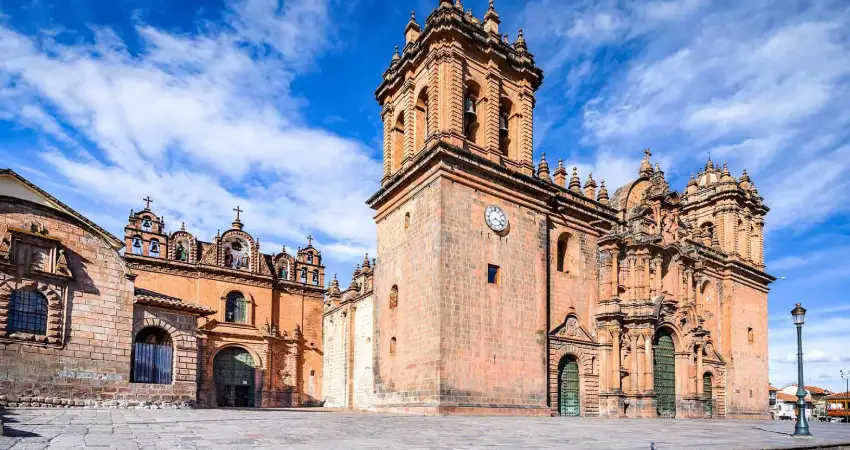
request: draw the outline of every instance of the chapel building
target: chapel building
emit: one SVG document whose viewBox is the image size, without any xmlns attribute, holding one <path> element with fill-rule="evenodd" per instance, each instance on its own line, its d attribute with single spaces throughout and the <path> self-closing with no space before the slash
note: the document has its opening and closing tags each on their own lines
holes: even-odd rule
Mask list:
<svg viewBox="0 0 850 450">
<path fill-rule="evenodd" d="M 727 167 L 708 162 L 680 193 L 672 188 L 647 149 L 633 180 L 612 193 L 588 175 L 583 185 L 575 168 L 569 173 L 560 160 L 552 172 L 543 154 L 535 168 L 532 143 L 535 94 L 544 79 L 521 31 L 513 43 L 499 31 L 500 17 L 491 1 L 482 21 L 450 0 L 440 0 L 422 28 L 412 16 L 406 27 L 404 49 L 395 52 L 375 95 L 382 108 L 384 173 L 380 189 L 367 202 L 376 212 L 378 259 L 368 267 L 368 289 L 361 267 L 345 292 L 327 296 L 324 317 L 324 397 L 326 406 L 423 414 L 503 414 L 626 417 L 695 417 L 768 418 L 767 292 L 774 278 L 765 272 L 763 256 L 764 215 L 769 211 L 746 172 L 736 180 Z"/>
<path fill-rule="evenodd" d="M 200 304 L 216 311 L 198 322 L 198 405 L 208 407 L 273 407 L 315 405 L 321 401 L 322 343 L 321 317 L 324 294 L 324 268 L 321 254 L 312 244 L 312 238 L 308 236 L 308 245 L 291 255 L 285 248 L 275 255 L 260 252 L 260 242 L 244 230 L 239 207 L 229 229 L 218 233 L 211 242 L 202 241 L 181 226 L 180 230 L 167 233 L 163 219 L 150 210 L 150 200 L 142 211 L 131 211 L 124 238 L 126 267 L 134 274 L 136 289 Z"/>
</svg>

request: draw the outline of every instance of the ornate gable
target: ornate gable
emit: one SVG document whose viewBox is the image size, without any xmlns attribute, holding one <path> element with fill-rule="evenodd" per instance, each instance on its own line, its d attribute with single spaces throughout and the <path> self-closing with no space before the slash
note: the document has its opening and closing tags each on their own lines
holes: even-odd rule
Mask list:
<svg viewBox="0 0 850 450">
<path fill-rule="evenodd" d="M 589 332 L 580 324 L 576 314 L 569 314 L 565 319 L 563 324 L 557 327 L 550 335 L 570 340 L 574 340 L 586 342 L 595 342 L 595 340 Z"/>
</svg>

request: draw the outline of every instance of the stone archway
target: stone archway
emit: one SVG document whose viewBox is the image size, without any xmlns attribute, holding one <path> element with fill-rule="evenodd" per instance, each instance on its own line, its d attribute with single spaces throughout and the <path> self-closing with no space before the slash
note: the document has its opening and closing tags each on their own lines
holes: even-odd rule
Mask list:
<svg viewBox="0 0 850 450">
<path fill-rule="evenodd" d="M 558 410 L 560 415 L 565 416 L 579 416 L 581 411 L 580 404 L 579 364 L 575 357 L 571 355 L 565 355 L 560 359 L 558 371 Z"/>
<path fill-rule="evenodd" d="M 217 407 L 255 407 L 255 371 L 256 363 L 251 355 L 246 349 L 239 347 L 226 347 L 215 354 L 213 365 L 213 379 L 216 391 Z"/>
</svg>

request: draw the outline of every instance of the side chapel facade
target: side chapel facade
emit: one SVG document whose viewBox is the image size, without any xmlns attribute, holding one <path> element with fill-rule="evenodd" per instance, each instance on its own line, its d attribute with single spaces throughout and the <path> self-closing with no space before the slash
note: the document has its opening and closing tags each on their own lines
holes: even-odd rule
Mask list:
<svg viewBox="0 0 850 450">
<path fill-rule="evenodd" d="M 727 167 L 708 162 L 680 193 L 671 188 L 647 149 L 634 180 L 611 193 L 589 175 L 583 185 L 575 168 L 569 173 L 560 160 L 551 172 L 544 154 L 534 167 L 532 133 L 535 94 L 543 79 L 521 31 L 513 44 L 499 32 L 500 18 L 492 3 L 481 21 L 452 0 L 441 0 L 422 28 L 412 16 L 405 30 L 406 46 L 395 53 L 376 93 L 384 125 L 384 172 L 380 190 L 369 199 L 377 223 L 378 263 L 369 267 L 369 289 L 364 288 L 361 268 L 346 291 L 325 299 L 325 406 L 412 413 L 566 415 L 617 417 L 697 417 L 768 418 L 767 293 L 774 278 L 765 272 L 763 253 L 764 217 L 768 210 L 746 171 L 736 180 Z"/>
<path fill-rule="evenodd" d="M 147 407 L 270 407 L 314 405 L 320 403 L 322 386 L 321 325 L 324 273 L 320 252 L 310 244 L 291 256 L 285 249 L 276 255 L 260 253 L 260 242 L 244 231 L 238 214 L 230 229 L 206 243 L 184 229 L 166 233 L 164 220 L 147 206 L 139 212 L 131 212 L 122 241 L 11 170 L 0 170 L 0 406 L 65 407 Z"/>
</svg>

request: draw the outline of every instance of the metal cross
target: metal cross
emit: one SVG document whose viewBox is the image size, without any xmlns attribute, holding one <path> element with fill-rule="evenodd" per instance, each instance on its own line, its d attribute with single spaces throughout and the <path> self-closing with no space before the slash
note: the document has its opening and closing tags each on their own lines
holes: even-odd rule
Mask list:
<svg viewBox="0 0 850 450">
<path fill-rule="evenodd" d="M 245 211 L 241 210 L 239 206 L 237 206 L 237 207 L 233 209 L 237 213 L 236 215 L 236 219 L 237 221 L 240 220 L 240 213 Z"/>
<path fill-rule="evenodd" d="M 146 209 L 150 210 L 150 203 L 151 203 L 154 201 L 148 196 L 142 200 L 146 202 Z"/>
<path fill-rule="evenodd" d="M 312 244 L 312 240 L 315 239 L 311 236 L 313 235 L 309 235 L 307 236 L 308 242 L 308 246 L 311 246 Z"/>
</svg>

